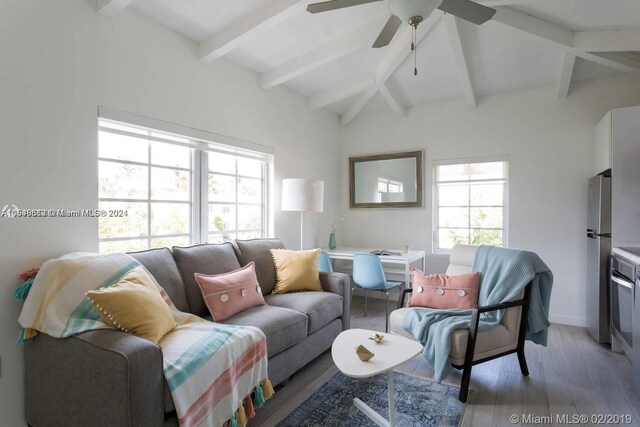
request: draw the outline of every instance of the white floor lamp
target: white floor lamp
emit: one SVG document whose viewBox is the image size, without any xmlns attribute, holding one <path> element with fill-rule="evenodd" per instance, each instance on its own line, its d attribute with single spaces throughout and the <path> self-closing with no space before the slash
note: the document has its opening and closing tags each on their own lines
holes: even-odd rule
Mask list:
<svg viewBox="0 0 640 427">
<path fill-rule="evenodd" d="M 281 211 L 287 211 L 300 212 L 300 249 L 303 250 L 303 216 L 305 212 L 323 212 L 323 204 L 324 182 L 320 180 L 298 179 L 283 179 L 282 184 L 282 198 Z"/>
</svg>

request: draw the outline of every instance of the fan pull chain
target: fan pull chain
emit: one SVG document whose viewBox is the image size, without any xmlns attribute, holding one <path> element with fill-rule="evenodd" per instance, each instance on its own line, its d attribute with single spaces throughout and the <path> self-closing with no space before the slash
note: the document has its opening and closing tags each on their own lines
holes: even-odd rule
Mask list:
<svg viewBox="0 0 640 427">
<path fill-rule="evenodd" d="M 412 53 L 415 49 L 415 27 L 412 31 L 411 49 Z"/>
<path fill-rule="evenodd" d="M 417 26 L 413 26 L 412 45 L 412 50 L 414 53 L 414 68 L 413 73 L 416 77 L 418 72 L 417 67 L 417 50 L 415 44 L 416 38 L 416 34 Z"/>
<path fill-rule="evenodd" d="M 423 20 L 422 16 L 415 15 L 409 18 L 408 23 L 412 27 L 411 38 L 412 36 L 411 45 L 411 50 L 414 54 L 414 66 L 413 75 L 416 76 L 418 72 L 417 67 L 417 27 Z"/>
</svg>

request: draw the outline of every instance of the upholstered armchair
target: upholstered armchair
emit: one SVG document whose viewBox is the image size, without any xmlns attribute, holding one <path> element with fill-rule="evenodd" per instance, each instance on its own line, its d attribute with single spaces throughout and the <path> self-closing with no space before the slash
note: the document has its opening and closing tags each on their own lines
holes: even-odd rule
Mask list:
<svg viewBox="0 0 640 427">
<path fill-rule="evenodd" d="M 472 366 L 484 362 L 513 353 L 517 354 L 521 371 L 525 377 L 529 374 L 524 351 L 524 345 L 531 285 L 528 284 L 518 300 L 490 306 L 479 307 L 473 310 L 469 329 L 457 330 L 452 333 L 451 342 L 451 350 L 449 356 L 451 364 L 454 368 L 463 370 L 459 400 L 466 403 L 471 374 Z M 452 275 L 458 275 L 471 272 L 476 252 L 478 246 L 466 245 L 455 245 L 451 252 L 449 265 L 445 274 Z M 398 302 L 398 308 L 391 313 L 390 318 L 391 332 L 413 339 L 413 335 L 401 328 L 402 321 L 407 312 L 416 308 L 404 307 L 405 297 L 413 289 L 405 289 Z M 497 327 L 482 331 L 477 330 L 481 313 L 505 309 L 505 311 L 500 323 Z"/>
</svg>

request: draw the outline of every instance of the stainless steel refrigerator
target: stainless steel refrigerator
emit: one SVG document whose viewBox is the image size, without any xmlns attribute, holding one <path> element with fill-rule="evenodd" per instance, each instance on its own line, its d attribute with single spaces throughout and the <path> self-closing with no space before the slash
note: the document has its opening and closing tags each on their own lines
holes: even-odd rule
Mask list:
<svg viewBox="0 0 640 427">
<path fill-rule="evenodd" d="M 609 306 L 609 278 L 611 247 L 611 177 L 601 174 L 589 179 L 587 226 L 587 315 L 588 329 L 593 338 L 600 342 L 610 343 L 611 338 Z"/>
</svg>

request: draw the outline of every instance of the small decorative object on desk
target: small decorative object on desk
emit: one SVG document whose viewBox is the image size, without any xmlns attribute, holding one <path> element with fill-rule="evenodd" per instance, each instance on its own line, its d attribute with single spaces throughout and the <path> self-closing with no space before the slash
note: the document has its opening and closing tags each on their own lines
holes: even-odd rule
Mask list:
<svg viewBox="0 0 640 427">
<path fill-rule="evenodd" d="M 329 241 L 328 245 L 329 249 L 333 250 L 337 247 L 335 234 L 340 227 L 342 223 L 344 220 L 344 218 L 340 218 L 339 220 L 331 224 L 331 232 L 329 237 Z"/>
<path fill-rule="evenodd" d="M 384 339 L 384 335 L 380 334 L 374 332 L 373 334 L 369 339 L 374 341 L 378 344 Z"/>
<path fill-rule="evenodd" d="M 356 353 L 359 359 L 364 362 L 368 361 L 375 355 L 365 347 L 363 345 L 359 345 L 356 349 Z"/>
<path fill-rule="evenodd" d="M 412 247 L 410 245 L 406 244 L 404 245 L 403 245 L 401 253 L 403 254 L 407 254 L 408 252 Z"/>
</svg>

